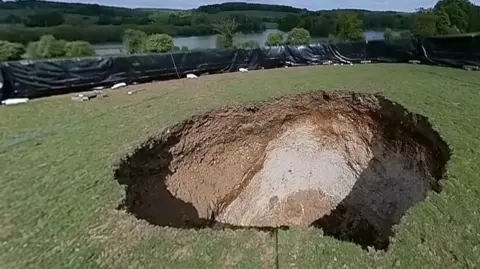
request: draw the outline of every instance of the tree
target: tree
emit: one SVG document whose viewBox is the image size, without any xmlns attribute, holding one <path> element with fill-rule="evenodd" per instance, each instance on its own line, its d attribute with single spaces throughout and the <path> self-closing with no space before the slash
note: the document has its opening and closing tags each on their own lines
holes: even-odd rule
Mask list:
<svg viewBox="0 0 480 269">
<path fill-rule="evenodd" d="M 33 59 L 37 59 L 54 58 L 61 57 L 65 56 L 65 52 L 66 40 L 57 40 L 54 36 L 50 35 L 43 35 L 39 41 L 33 42 L 30 43 L 27 48 L 27 52 L 28 58 Z"/>
<path fill-rule="evenodd" d="M 394 37 L 394 31 L 393 33 L 392 29 L 388 28 L 386 28 L 383 35 L 385 40 L 392 40 Z"/>
<path fill-rule="evenodd" d="M 358 18 L 358 14 L 352 13 L 341 12 L 337 14 L 336 26 L 337 30 L 337 37 L 342 40 L 347 41 L 357 41 L 365 39 L 363 32 L 362 21 Z"/>
<path fill-rule="evenodd" d="M 204 13 L 198 12 L 193 15 L 191 19 L 191 25 L 205 24 L 209 22 L 208 19 L 207 15 Z"/>
<path fill-rule="evenodd" d="M 262 21 L 261 18 L 257 17 L 251 17 L 241 14 L 234 14 L 236 15 L 231 15 L 231 16 L 235 21 L 237 25 L 236 29 L 236 32 L 240 32 L 246 34 L 250 33 L 261 32 L 265 30 L 265 26 Z"/>
<path fill-rule="evenodd" d="M 468 32 L 480 32 L 480 6 L 475 6 L 470 10 L 469 15 L 469 27 Z"/>
<path fill-rule="evenodd" d="M 335 43 L 339 40 L 338 39 L 335 35 L 331 34 L 329 34 L 327 38 L 327 42 L 330 43 Z"/>
<path fill-rule="evenodd" d="M 434 8 L 435 10 L 439 10 L 443 9 L 448 15 L 450 20 L 450 27 L 457 27 L 461 32 L 465 32 L 469 30 L 469 24 L 471 20 L 470 16 L 471 12 L 475 7 L 470 1 L 466 0 L 441 0 L 437 2 Z"/>
<path fill-rule="evenodd" d="M 438 9 L 449 5 L 454 4 L 458 5 L 463 11 L 468 12 L 472 7 L 473 9 L 473 4 L 468 0 L 440 0 L 435 4 L 434 9 Z"/>
<path fill-rule="evenodd" d="M 152 11 L 148 16 L 149 19 L 154 22 L 158 24 L 168 24 L 169 18 L 169 14 L 165 12 L 161 11 Z"/>
<path fill-rule="evenodd" d="M 307 29 L 311 34 L 313 36 L 317 36 L 326 37 L 330 34 L 336 34 L 335 23 L 335 17 L 331 14 L 323 14 L 319 16 L 314 16 L 302 17 L 302 19 L 298 26 L 299 27 Z"/>
<path fill-rule="evenodd" d="M 300 17 L 301 16 L 290 14 L 285 16 L 279 21 L 278 28 L 280 31 L 287 32 L 298 26 L 301 20 Z"/>
<path fill-rule="evenodd" d="M 257 41 L 253 40 L 251 40 L 240 44 L 237 46 L 235 47 L 242 49 L 252 49 L 259 48 L 260 46 L 260 45 Z"/>
<path fill-rule="evenodd" d="M 400 38 L 403 39 L 411 39 L 412 37 L 412 35 L 411 31 L 407 30 L 405 31 L 401 31 L 400 34 Z"/>
<path fill-rule="evenodd" d="M 10 24 L 18 24 L 23 22 L 23 19 L 20 17 L 13 14 L 9 14 L 4 20 L 5 23 Z"/>
<path fill-rule="evenodd" d="M 293 28 L 287 35 L 286 44 L 289 45 L 305 45 L 310 43 L 311 38 L 310 34 L 306 29 L 300 28 Z"/>
<path fill-rule="evenodd" d="M 65 46 L 65 56 L 70 57 L 82 57 L 93 56 L 95 55 L 95 51 L 92 45 L 89 43 L 85 41 L 75 41 L 71 42 L 68 42 Z"/>
<path fill-rule="evenodd" d="M 234 45 L 233 40 L 235 32 L 236 31 L 238 26 L 234 18 L 225 18 L 223 21 L 219 22 L 214 25 L 214 29 L 219 35 L 217 39 L 217 47 L 220 48 L 226 48 L 228 49 L 233 48 Z"/>
<path fill-rule="evenodd" d="M 309 10 L 297 8 L 291 6 L 281 5 L 262 4 L 256 3 L 250 3 L 230 2 L 232 3 L 227 3 L 207 5 L 201 6 L 197 9 L 200 11 L 211 14 L 215 14 L 224 11 L 243 11 L 252 10 L 273 11 L 289 13 L 297 13 L 306 12 Z"/>
<path fill-rule="evenodd" d="M 29 42 L 26 48 L 26 58 L 29 59 L 38 59 L 40 58 L 37 54 L 38 41 L 34 42 Z"/>
<path fill-rule="evenodd" d="M 123 43 L 126 49 L 130 54 L 141 53 L 145 50 L 144 49 L 145 42 L 147 38 L 147 34 L 144 32 L 132 29 L 126 29 L 123 36 Z"/>
<path fill-rule="evenodd" d="M 445 11 L 443 7 L 440 8 L 434 11 L 437 18 L 436 25 L 436 35 L 445 35 L 449 33 L 450 23 L 451 25 L 450 20 L 448 15 Z"/>
<path fill-rule="evenodd" d="M 148 37 L 145 42 L 145 52 L 152 53 L 162 53 L 171 51 L 174 47 L 174 43 L 172 37 L 168 35 L 164 34 L 156 34 L 148 36 Z"/>
<path fill-rule="evenodd" d="M 233 40 L 231 46 L 229 41 L 227 41 L 226 37 L 222 35 L 217 35 L 216 38 L 216 48 L 221 49 L 229 49 L 234 48 L 234 47 Z"/>
<path fill-rule="evenodd" d="M 45 11 L 39 10 L 41 11 L 35 11 L 29 15 L 28 15 L 24 21 L 24 25 L 28 27 L 50 27 L 63 24 L 64 22 L 63 14 L 55 11 Z"/>
<path fill-rule="evenodd" d="M 444 9 L 450 19 L 451 26 L 456 26 L 461 32 L 465 32 L 468 28 L 468 24 L 469 20 L 467 12 L 461 9 L 460 5 L 457 3 L 452 3 L 450 4 L 445 6 Z"/>
<path fill-rule="evenodd" d="M 285 39 L 285 34 L 282 32 L 274 32 L 276 33 L 271 33 L 269 34 L 265 43 L 266 46 L 278 46 L 283 44 Z"/>
<path fill-rule="evenodd" d="M 436 29 L 437 17 L 433 12 L 432 10 L 426 9 L 420 9 L 415 15 L 413 32 L 416 36 L 421 37 L 427 37 L 435 35 Z"/>
<path fill-rule="evenodd" d="M 6 61 L 19 60 L 25 52 L 25 48 L 22 44 L 9 42 L 7 41 L 1 41 L 0 39 L 0 61 Z"/>
<path fill-rule="evenodd" d="M 461 33 L 462 32 L 458 29 L 459 28 L 455 26 L 451 26 L 446 29 L 446 34 L 448 35 L 452 35 Z"/>
</svg>

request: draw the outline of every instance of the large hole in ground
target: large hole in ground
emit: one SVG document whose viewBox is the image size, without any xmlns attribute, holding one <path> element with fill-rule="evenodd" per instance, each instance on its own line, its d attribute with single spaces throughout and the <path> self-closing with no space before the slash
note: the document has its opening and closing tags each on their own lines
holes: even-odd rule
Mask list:
<svg viewBox="0 0 480 269">
<path fill-rule="evenodd" d="M 203 115 L 194 117 L 163 131 L 144 143 L 120 162 L 115 174 L 119 183 L 126 186 L 126 194 L 122 206 L 136 217 L 157 225 L 181 228 L 216 228 L 311 226 L 322 228 L 325 234 L 344 240 L 379 249 L 387 248 L 394 224 L 398 223 L 409 207 L 423 200 L 430 190 L 441 191 L 439 183 L 450 155 L 449 147 L 433 129 L 425 117 L 407 112 L 405 108 L 380 96 L 347 92 L 318 92 L 301 95 L 289 96 L 248 107 L 219 109 Z"/>
</svg>

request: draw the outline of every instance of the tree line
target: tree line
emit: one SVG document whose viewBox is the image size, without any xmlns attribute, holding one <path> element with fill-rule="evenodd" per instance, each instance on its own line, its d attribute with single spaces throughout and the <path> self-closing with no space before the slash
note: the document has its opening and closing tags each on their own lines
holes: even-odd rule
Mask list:
<svg viewBox="0 0 480 269">
<path fill-rule="evenodd" d="M 165 11 L 106 7 L 98 5 L 60 3 L 28 0 L 11 2 L 0 2 L 0 9 L 11 13 L 0 18 L 0 39 L 27 44 L 31 41 L 37 40 L 44 35 L 52 35 L 60 39 L 71 41 L 79 39 L 94 43 L 122 42 L 122 33 L 127 29 L 136 29 L 150 34 L 163 33 L 172 36 L 195 36 L 210 35 L 215 33 L 214 24 L 225 17 L 234 17 L 239 25 L 236 32 L 249 33 L 265 31 L 265 25 L 261 17 L 253 17 L 240 14 L 234 14 L 223 16 L 217 16 L 197 11 Z"/>
<path fill-rule="evenodd" d="M 26 46 L 20 43 L 16 43 L 7 41 L 0 41 L 0 61 L 9 61 L 23 59 L 43 59 L 63 57 L 81 57 L 94 56 L 95 52 L 93 46 L 89 43 L 85 41 L 73 41 L 69 42 L 65 40 L 56 38 L 52 35 L 44 35 L 37 41 L 30 42 Z M 176 47 L 171 36 L 164 34 L 148 34 L 142 31 L 134 29 L 126 29 L 122 35 L 122 40 L 127 54 L 159 53 L 185 51 L 189 51 L 189 47 Z M 246 49 L 259 48 L 260 44 L 256 41 L 238 42 L 234 42 L 234 36 L 236 31 L 239 26 L 234 18 L 226 18 L 214 26 L 217 35 L 217 48 L 222 49 Z M 307 30 L 300 28 L 295 28 L 286 34 L 279 32 L 270 34 L 265 46 L 310 44 L 310 34 Z"/>
<path fill-rule="evenodd" d="M 247 11 L 251 10 L 268 11 L 282 12 L 289 13 L 314 13 L 306 9 L 296 8 L 291 6 L 281 5 L 264 4 L 254 3 L 231 2 L 229 3 L 216 4 L 199 6 L 198 11 L 203 12 L 210 14 L 214 14 L 219 13 L 225 11 Z"/>
<path fill-rule="evenodd" d="M 416 35 L 422 36 L 480 31 L 480 8 L 467 0 L 441 0 L 431 9 L 420 9 L 414 13 L 405 13 L 389 11 L 382 12 L 362 10 L 323 10 L 315 12 L 289 6 L 240 3 L 230 3 L 202 6 L 195 10 L 171 11 L 136 9 L 109 7 L 92 4 L 76 4 L 29 0 L 0 2 L 0 9 L 9 15 L 0 17 L 0 39 L 25 44 L 39 39 L 45 35 L 52 35 L 59 39 L 69 41 L 82 40 L 92 43 L 118 43 L 122 41 L 122 36 L 126 29 L 134 29 L 150 34 L 162 33 L 172 36 L 194 36 L 211 35 L 217 33 L 215 26 L 220 21 L 226 18 L 234 18 L 237 26 L 235 31 L 245 33 L 262 32 L 265 28 L 265 22 L 273 22 L 278 24 L 278 29 L 287 32 L 295 28 L 303 28 L 309 31 L 312 36 L 323 37 L 343 35 L 338 31 L 342 20 L 359 19 L 363 30 L 382 30 L 387 29 L 404 30 Z M 254 16 L 245 15 L 248 10 L 284 12 L 276 17 L 258 15 Z M 235 12 L 228 15 L 218 14 L 225 11 Z"/>
<path fill-rule="evenodd" d="M 353 23 L 360 24 L 363 31 L 368 30 L 380 30 L 389 29 L 400 30 L 408 32 L 415 36 L 424 37 L 439 35 L 456 34 L 480 31 L 480 7 L 474 5 L 467 0 L 441 0 L 432 8 L 427 9 L 421 8 L 415 13 L 373 12 L 357 12 L 351 11 L 329 12 L 321 11 L 314 14 L 291 14 L 284 17 L 279 20 L 278 28 L 285 32 L 289 31 L 294 28 L 301 27 L 306 29 L 314 36 L 343 35 L 340 31 L 341 25 L 347 23 Z"/>
<path fill-rule="evenodd" d="M 85 41 L 74 41 L 70 42 L 63 40 L 59 40 L 51 35 L 44 35 L 37 41 L 31 42 L 26 46 L 22 44 L 6 41 L 0 41 L 0 61 L 9 61 L 23 59 L 42 59 L 64 57 L 83 57 L 96 55 L 93 46 L 89 43 Z"/>
<path fill-rule="evenodd" d="M 173 36 L 196 36 L 211 35 L 215 33 L 214 24 L 223 18 L 210 18 L 203 14 L 194 14 L 183 17 L 176 14 L 164 14 L 164 12 L 157 12 L 161 14 L 152 13 L 150 16 L 152 23 L 144 24 L 135 23 L 127 20 L 116 23 L 112 22 L 108 24 L 98 21 L 96 24 L 76 22 L 72 23 L 58 23 L 61 16 L 52 14 L 44 16 L 47 18 L 55 18 L 53 23 L 46 20 L 39 19 L 36 23 L 27 24 L 13 24 L 0 26 L 0 39 L 14 42 L 27 43 L 33 40 L 37 40 L 44 35 L 53 35 L 60 39 L 71 40 L 81 39 L 93 43 L 100 43 L 121 42 L 121 34 L 127 29 L 132 28 L 149 33 L 163 33 Z M 239 14 L 227 16 L 234 17 L 239 24 L 237 32 L 248 33 L 261 32 L 265 30 L 265 25 L 260 18 L 250 17 Z"/>
<path fill-rule="evenodd" d="M 195 35 L 194 31 L 209 34 L 218 34 L 217 48 L 249 49 L 262 46 L 295 45 L 309 44 L 311 36 L 328 36 L 328 41 L 355 41 L 364 39 L 364 30 L 370 29 L 365 22 L 375 23 L 379 29 L 384 29 L 384 39 L 405 38 L 412 36 L 423 37 L 480 31 L 480 8 L 465 0 L 440 0 L 434 7 L 427 9 L 422 8 L 414 13 L 377 12 L 345 10 L 338 11 L 305 12 L 297 10 L 297 14 L 290 14 L 279 19 L 278 28 L 286 33 L 274 33 L 269 35 L 266 44 L 250 41 L 242 43 L 235 43 L 233 38 L 235 33 L 242 32 L 262 31 L 265 29 L 260 18 L 254 18 L 239 14 L 232 14 L 212 19 L 212 15 L 195 11 L 186 11 L 171 13 L 159 11 L 149 12 L 149 19 L 156 23 L 144 25 L 133 24 L 113 25 L 93 25 L 86 27 L 62 24 L 50 27 L 27 27 L 14 24 L 9 27 L 0 28 L 0 56 L 0 60 L 35 59 L 61 57 L 78 57 L 95 55 L 91 43 L 114 42 L 123 42 L 129 53 L 149 53 L 188 50 L 188 48 L 178 48 L 174 46 L 172 36 L 181 31 Z M 106 8 L 96 5 L 85 5 L 90 8 L 83 12 L 99 9 L 98 13 L 111 15 L 128 14 L 128 9 Z M 22 5 L 45 5 L 45 2 L 32 3 L 28 0 L 16 2 Z M 394 30 L 407 29 L 397 36 Z M 54 3 L 61 7 L 71 4 Z M 225 5 L 211 5 L 216 9 Z M 83 3 L 72 6 L 84 7 Z M 374 21 L 374 13 L 379 19 Z M 237 3 L 231 3 L 231 5 L 241 5 Z M 54 9 L 48 12 L 58 12 Z M 0 6 L 5 4 L 0 1 Z"/>
<path fill-rule="evenodd" d="M 22 59 L 28 59 L 32 60 L 65 57 L 82 57 L 95 56 L 95 51 L 92 45 L 85 41 L 73 41 L 69 42 L 65 40 L 58 39 L 51 35 L 44 35 L 37 41 L 30 42 L 26 46 L 20 43 L 16 43 L 7 41 L 0 41 L 0 61 L 10 61 Z M 127 53 L 131 54 L 148 53 L 160 53 L 169 52 L 188 51 L 189 47 L 178 47 L 174 46 L 173 38 L 166 34 L 150 34 L 134 29 L 126 29 L 122 35 L 122 40 Z"/>
</svg>

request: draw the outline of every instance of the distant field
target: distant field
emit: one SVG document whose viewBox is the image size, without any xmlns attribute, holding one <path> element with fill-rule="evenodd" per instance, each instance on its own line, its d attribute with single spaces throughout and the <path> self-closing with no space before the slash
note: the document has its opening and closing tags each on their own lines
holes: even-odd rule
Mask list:
<svg viewBox="0 0 480 269">
<path fill-rule="evenodd" d="M 164 9 L 158 8 L 160 9 L 150 8 L 138 8 L 135 10 L 148 11 L 157 11 L 161 12 L 174 13 L 183 11 L 185 10 L 177 9 Z"/>
<path fill-rule="evenodd" d="M 270 22 L 266 22 L 265 24 L 264 22 L 266 29 L 278 29 L 278 24 L 276 23 Z"/>
<path fill-rule="evenodd" d="M 25 15 L 24 14 L 26 10 L 22 10 L 14 9 L 13 10 L 7 9 L 0 9 L 0 18 L 2 19 L 6 18 L 9 14 L 11 14 L 19 16 Z"/>
<path fill-rule="evenodd" d="M 98 20 L 98 16 L 87 16 L 76 14 L 67 13 L 63 13 L 64 18 L 66 23 L 70 23 L 75 24 L 83 21 L 85 23 L 94 23 Z M 0 19 L 5 19 L 8 15 L 12 14 L 21 17 L 25 16 L 30 11 L 26 10 L 16 10 L 0 9 Z"/>
<path fill-rule="evenodd" d="M 255 17 L 270 18 L 280 18 L 290 14 L 298 14 L 296 13 L 281 12 L 271 11 L 251 10 L 248 10 L 246 11 L 225 11 L 214 14 L 216 15 L 223 16 L 231 14 L 243 14 L 249 16 Z"/>
<path fill-rule="evenodd" d="M 26 105 L 0 108 L 0 185 L 0 238 L 2 249 L 0 253 L 0 268 L 68 268 L 72 269 L 103 268 L 314 268 L 472 268 L 480 262 L 480 162 L 480 115 L 478 111 L 480 96 L 480 77 L 477 72 L 420 65 L 372 64 L 373 65 L 303 67 L 206 76 L 196 80 L 177 80 L 132 86 L 108 93 L 108 97 L 82 103 L 72 102 L 69 95 L 34 100 Z M 327 90 L 346 89 L 364 92 L 380 92 L 387 97 L 404 105 L 411 111 L 426 115 L 453 150 L 443 190 L 440 194 L 432 194 L 428 200 L 411 208 L 396 229 L 396 233 L 388 252 L 363 251 L 359 246 L 321 235 L 317 229 L 292 229 L 278 232 L 278 244 L 268 233 L 254 230 L 190 230 L 156 227 L 115 209 L 123 197 L 123 191 L 113 178 L 113 164 L 147 137 L 157 133 L 161 128 L 215 107 L 236 104 L 245 104 L 278 96 L 315 90 Z M 141 88 L 146 90 L 133 95 L 126 95 L 127 91 Z"/>
</svg>

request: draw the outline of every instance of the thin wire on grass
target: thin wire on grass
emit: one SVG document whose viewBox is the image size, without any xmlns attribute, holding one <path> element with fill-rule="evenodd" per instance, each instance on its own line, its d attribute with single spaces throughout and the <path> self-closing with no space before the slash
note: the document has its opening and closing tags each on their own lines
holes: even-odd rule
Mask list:
<svg viewBox="0 0 480 269">
<path fill-rule="evenodd" d="M 171 59 L 175 69 L 178 79 L 182 79 L 181 78 L 179 74 L 177 66 L 173 57 L 172 53 L 170 53 Z"/>
<path fill-rule="evenodd" d="M 179 74 L 177 66 L 173 57 L 172 53 L 170 53 L 171 59 L 175 69 L 178 79 L 181 80 L 181 78 Z M 184 87 L 185 88 L 186 88 L 185 83 L 183 80 L 182 83 Z"/>
</svg>

